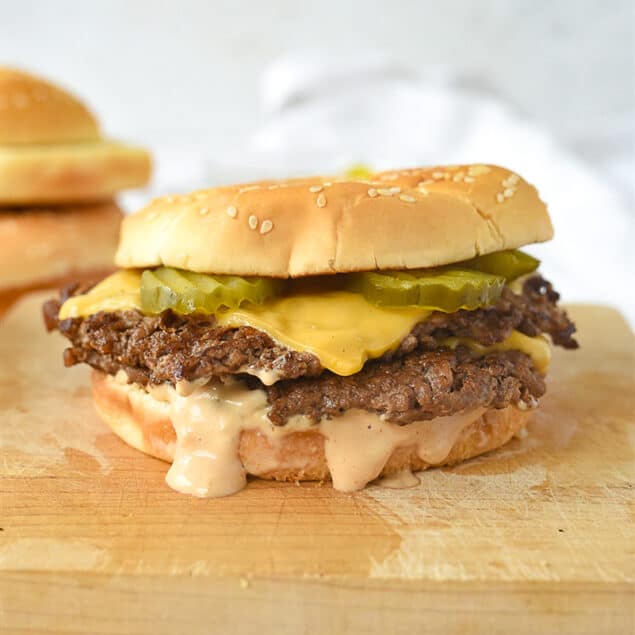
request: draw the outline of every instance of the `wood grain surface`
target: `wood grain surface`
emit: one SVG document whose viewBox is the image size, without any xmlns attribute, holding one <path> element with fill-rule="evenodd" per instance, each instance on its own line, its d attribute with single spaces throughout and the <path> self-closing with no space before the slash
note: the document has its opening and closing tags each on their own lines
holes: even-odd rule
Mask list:
<svg viewBox="0 0 635 635">
<path fill-rule="evenodd" d="M 571 307 L 580 331 L 581 351 L 555 353 L 548 393 L 525 438 L 513 440 L 501 450 L 453 468 L 427 471 L 416 488 L 393 491 L 374 485 L 357 494 L 336 493 L 326 484 L 280 484 L 253 480 L 245 490 L 229 498 L 200 500 L 175 493 L 164 484 L 166 464 L 135 452 L 109 433 L 93 412 L 85 367 L 62 368 L 63 338 L 43 333 L 39 309 L 42 295 L 26 298 L 0 322 L 0 627 L 2 633 L 409 633 L 632 633 L 635 626 L 635 449 L 635 360 L 633 335 L 617 312 L 603 307 Z"/>
</svg>

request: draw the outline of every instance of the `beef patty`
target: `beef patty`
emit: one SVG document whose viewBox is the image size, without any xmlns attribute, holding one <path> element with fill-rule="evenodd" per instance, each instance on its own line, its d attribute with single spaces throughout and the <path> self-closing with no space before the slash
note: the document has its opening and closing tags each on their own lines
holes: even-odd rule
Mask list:
<svg viewBox="0 0 635 635">
<path fill-rule="evenodd" d="M 343 378 L 327 371 L 318 377 L 281 381 L 265 389 L 271 406 L 268 417 L 276 425 L 284 425 L 293 415 L 306 415 L 314 422 L 340 415 L 351 407 L 382 415 L 386 420 L 401 424 L 443 416 L 478 407 L 503 408 L 515 403 L 523 407 L 533 407 L 545 391 L 544 379 L 527 355 L 518 351 L 499 352 L 475 359 L 468 349 L 460 346 L 456 351 L 440 350 L 421 352 L 417 351 L 391 361 L 374 361 L 367 363 L 359 373 Z"/>
<path fill-rule="evenodd" d="M 57 329 L 70 340 L 72 346 L 65 351 L 64 360 L 66 367 L 83 362 L 112 375 L 123 369 L 132 381 L 144 384 L 182 381 L 244 373 L 247 368 L 253 371 L 274 371 L 280 379 L 296 379 L 302 377 L 316 377 L 325 372 L 317 357 L 309 353 L 293 351 L 277 343 L 265 333 L 250 327 L 227 327 L 217 325 L 213 316 L 193 315 L 183 317 L 168 311 L 159 316 L 145 316 L 137 311 L 99 313 L 87 317 L 59 321 L 57 317 L 61 303 L 70 295 L 81 290 L 70 288 L 65 291 L 60 299 L 47 302 L 43 309 L 48 330 Z M 557 305 L 559 297 L 550 284 L 537 275 L 526 281 L 519 295 L 506 288 L 498 302 L 490 307 L 447 314 L 436 312 L 417 325 L 395 350 L 383 356 L 382 361 L 395 360 L 411 353 L 438 349 L 438 340 L 453 336 L 472 338 L 485 346 L 500 342 L 516 329 L 529 336 L 548 333 L 556 344 L 569 348 L 577 348 L 574 338 L 575 326 Z"/>
</svg>

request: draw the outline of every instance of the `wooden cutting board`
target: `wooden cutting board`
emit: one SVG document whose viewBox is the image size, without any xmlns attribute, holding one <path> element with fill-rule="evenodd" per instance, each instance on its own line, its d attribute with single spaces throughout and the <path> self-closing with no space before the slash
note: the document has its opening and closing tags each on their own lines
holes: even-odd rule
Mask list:
<svg viewBox="0 0 635 635">
<path fill-rule="evenodd" d="M 617 312 L 603 307 L 571 307 L 580 329 L 581 351 L 570 353 L 556 352 L 544 407 L 536 416 L 525 439 L 511 441 L 503 450 L 450 469 L 429 470 L 416 488 L 396 491 L 374 486 L 353 495 L 334 492 L 327 484 L 279 484 L 253 480 L 245 491 L 229 498 L 200 500 L 175 493 L 164 484 L 166 464 L 133 451 L 108 432 L 92 411 L 86 368 L 62 369 L 63 338 L 43 333 L 39 310 L 41 295 L 20 302 L 0 323 L 0 632 L 93 633 L 408 633 L 633 633 L 635 616 L 634 443 L 635 392 L 633 335 Z"/>
</svg>

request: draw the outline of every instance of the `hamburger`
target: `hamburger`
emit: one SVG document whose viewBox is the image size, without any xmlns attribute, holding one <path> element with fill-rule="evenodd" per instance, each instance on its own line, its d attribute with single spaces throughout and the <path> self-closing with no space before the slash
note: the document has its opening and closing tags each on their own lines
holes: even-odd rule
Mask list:
<svg viewBox="0 0 635 635">
<path fill-rule="evenodd" d="M 222 187 L 158 199 L 124 221 L 115 262 L 122 269 L 92 287 L 73 285 L 43 307 L 48 330 L 58 329 L 71 343 L 64 353 L 64 365 L 90 364 L 95 406 L 100 417 L 129 445 L 172 464 L 165 479 L 173 489 L 199 496 L 225 496 L 244 488 L 247 475 L 284 481 L 331 480 L 336 490 L 357 491 L 376 478 L 457 463 L 501 446 L 523 430 L 544 392 L 551 344 L 576 349 L 575 326 L 557 305 L 559 295 L 537 271 L 538 261 L 517 248 L 553 237 L 548 211 L 533 187 L 509 170 L 487 164 L 386 171 L 363 179 L 312 178 Z"/>
<path fill-rule="evenodd" d="M 104 139 L 94 116 L 78 99 L 47 81 L 12 68 L 0 67 L 0 245 L 0 305 L 4 305 L 28 289 L 55 286 L 75 278 L 90 277 L 111 270 L 122 213 L 112 197 L 118 190 L 145 185 L 150 173 L 150 158 L 145 150 Z"/>
</svg>

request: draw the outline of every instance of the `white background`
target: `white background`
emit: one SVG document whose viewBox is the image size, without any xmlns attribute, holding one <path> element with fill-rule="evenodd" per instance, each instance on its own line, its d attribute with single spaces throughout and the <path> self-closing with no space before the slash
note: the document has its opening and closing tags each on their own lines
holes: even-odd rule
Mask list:
<svg viewBox="0 0 635 635">
<path fill-rule="evenodd" d="M 585 173 L 609 186 L 615 198 L 604 196 L 606 190 L 589 190 L 593 206 L 622 207 L 633 217 L 633 140 L 635 121 L 634 4 L 633 0 L 539 0 L 333 1 L 270 0 L 243 2 L 120 0 L 102 1 L 0 0 L 0 63 L 20 66 L 52 78 L 80 95 L 97 112 L 108 135 L 144 143 L 156 150 L 160 160 L 154 192 L 172 188 L 179 168 L 195 186 L 224 179 L 223 165 L 226 156 L 236 163 L 249 139 L 273 117 L 263 106 L 261 86 L 263 72 L 277 57 L 312 50 L 350 66 L 380 51 L 422 79 L 439 85 L 450 80 L 456 88 L 502 100 L 514 116 L 551 134 L 560 149 L 587 163 L 588 173 L 577 169 L 575 185 L 583 202 Z M 620 285 L 602 294 L 603 272 L 589 293 L 575 281 L 592 275 L 595 262 L 613 256 L 612 271 L 621 266 L 621 257 L 609 253 L 611 245 L 590 243 L 581 236 L 579 252 L 570 252 L 578 271 L 568 271 L 569 298 L 622 302 Z M 562 183 L 563 194 L 551 198 L 560 248 L 575 241 L 575 224 L 572 210 L 564 210 L 569 183 Z M 620 215 L 610 230 L 623 245 L 630 228 Z M 317 81 L 315 94 L 331 90 L 328 81 Z M 632 276 L 632 260 L 623 264 L 624 281 Z M 613 209 L 602 209 L 585 214 L 611 215 Z M 465 112 L 458 112 L 457 131 L 464 124 Z M 207 160 L 204 169 L 191 156 Z"/>
<path fill-rule="evenodd" d="M 139 0 L 79 1 L 57 0 L 0 0 L 0 60 L 43 72 L 80 92 L 100 115 L 108 131 L 149 141 L 165 138 L 208 143 L 210 152 L 218 152 L 229 144 L 240 143 L 259 121 L 258 80 L 265 66 L 281 53 L 306 48 L 341 52 L 343 56 L 363 54 L 371 48 L 385 51 L 422 72 L 441 66 L 456 70 L 466 80 L 505 96 L 516 108 L 547 124 L 573 146 L 594 158 L 587 141 L 615 141 L 627 130 L 633 135 L 634 89 L 633 0 L 458 0 L 430 1 L 324 0 L 306 3 L 299 0 L 228 1 L 224 2 Z"/>
</svg>

